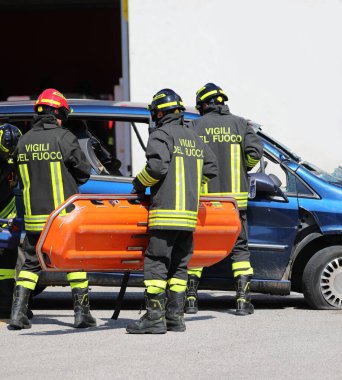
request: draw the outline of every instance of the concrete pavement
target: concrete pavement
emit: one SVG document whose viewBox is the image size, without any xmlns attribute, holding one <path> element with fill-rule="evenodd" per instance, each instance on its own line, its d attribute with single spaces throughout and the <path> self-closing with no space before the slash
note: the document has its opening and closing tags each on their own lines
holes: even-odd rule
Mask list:
<svg viewBox="0 0 342 380">
<path fill-rule="evenodd" d="M 0 344 L 1 379 L 50 379 L 177 379 L 338 379 L 342 378 L 341 356 L 342 352 L 342 311 L 317 311 L 308 309 L 302 296 L 297 294 L 286 297 L 252 295 L 256 311 L 253 316 L 239 317 L 233 315 L 234 302 L 233 293 L 201 291 L 200 313 L 186 316 L 187 331 L 183 333 L 168 333 L 164 335 L 130 335 L 124 330 L 128 322 L 139 317 L 138 311 L 143 300 L 142 289 L 128 289 L 118 321 L 111 320 L 116 293 L 112 289 L 93 287 L 91 295 L 92 312 L 98 321 L 98 328 L 78 330 L 72 328 L 73 314 L 69 288 L 48 288 L 35 301 L 33 325 L 30 330 L 8 331 L 6 324 L 0 322 Z"/>
</svg>

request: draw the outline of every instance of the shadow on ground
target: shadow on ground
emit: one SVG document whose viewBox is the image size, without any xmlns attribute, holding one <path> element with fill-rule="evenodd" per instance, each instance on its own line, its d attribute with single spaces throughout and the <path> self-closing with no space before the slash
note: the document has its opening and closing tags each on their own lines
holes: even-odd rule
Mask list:
<svg viewBox="0 0 342 380">
<path fill-rule="evenodd" d="M 302 294 L 294 293 L 289 296 L 276 296 L 260 294 L 252 294 L 252 302 L 256 310 L 296 308 L 297 309 L 309 309 Z M 64 310 L 73 308 L 71 294 L 64 287 L 62 291 L 52 291 L 46 290 L 34 298 L 32 306 L 33 310 Z M 234 292 L 222 292 L 216 291 L 210 292 L 200 291 L 199 308 L 204 311 L 207 310 L 213 310 L 218 312 L 222 311 L 227 312 L 227 309 L 234 309 L 235 305 Z M 110 291 L 107 289 L 101 292 L 101 288 L 91 291 L 90 296 L 91 310 L 114 310 L 116 301 L 118 295 L 118 291 Z M 128 289 L 121 306 L 121 310 L 139 310 L 143 308 L 143 289 L 133 291 Z"/>
</svg>

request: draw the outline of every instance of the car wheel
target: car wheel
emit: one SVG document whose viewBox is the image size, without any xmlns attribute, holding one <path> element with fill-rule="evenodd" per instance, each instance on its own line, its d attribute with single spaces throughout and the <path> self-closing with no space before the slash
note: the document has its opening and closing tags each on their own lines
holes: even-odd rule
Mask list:
<svg viewBox="0 0 342 380">
<path fill-rule="evenodd" d="M 317 252 L 308 262 L 304 270 L 302 280 L 304 297 L 311 307 L 318 309 L 342 309 L 342 245 L 327 247 Z"/>
</svg>

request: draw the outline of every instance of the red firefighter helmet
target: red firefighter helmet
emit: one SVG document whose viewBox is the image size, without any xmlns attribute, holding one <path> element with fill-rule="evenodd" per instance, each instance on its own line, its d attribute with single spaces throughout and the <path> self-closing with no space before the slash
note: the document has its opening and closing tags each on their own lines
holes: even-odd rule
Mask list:
<svg viewBox="0 0 342 380">
<path fill-rule="evenodd" d="M 37 112 L 41 112 L 41 111 L 38 106 L 49 106 L 57 109 L 61 108 L 65 108 L 69 113 L 71 111 L 69 107 L 68 103 L 65 97 L 60 92 L 55 89 L 50 88 L 45 90 L 44 90 L 39 96 L 33 109 Z"/>
</svg>

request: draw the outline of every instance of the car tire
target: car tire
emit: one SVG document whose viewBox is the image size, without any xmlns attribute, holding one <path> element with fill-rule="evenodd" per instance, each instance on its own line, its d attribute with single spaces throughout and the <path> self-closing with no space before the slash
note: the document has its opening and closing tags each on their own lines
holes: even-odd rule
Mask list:
<svg viewBox="0 0 342 380">
<path fill-rule="evenodd" d="M 313 309 L 342 309 L 342 245 L 335 245 L 319 250 L 308 262 L 304 270 L 302 280 L 304 298 Z"/>
</svg>

